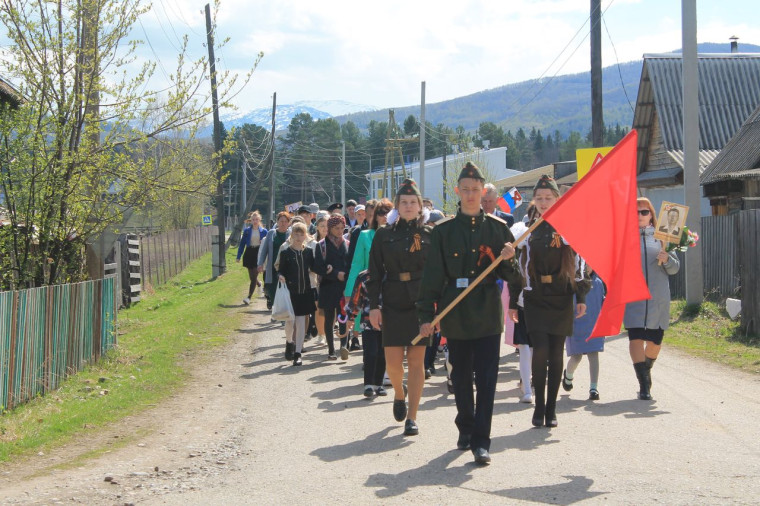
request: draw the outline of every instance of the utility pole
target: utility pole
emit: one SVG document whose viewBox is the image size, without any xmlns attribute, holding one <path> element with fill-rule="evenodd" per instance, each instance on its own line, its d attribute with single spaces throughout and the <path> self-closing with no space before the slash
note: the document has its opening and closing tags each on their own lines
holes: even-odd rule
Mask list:
<svg viewBox="0 0 760 506">
<path fill-rule="evenodd" d="M 682 48 L 683 134 L 684 166 L 683 170 L 684 182 L 684 202 L 690 209 L 687 218 L 687 225 L 690 230 L 701 235 L 701 204 L 699 178 L 699 123 L 697 33 L 697 15 L 696 0 L 682 0 Z M 688 304 L 701 304 L 703 300 L 703 262 L 702 247 L 698 246 L 690 250 L 686 260 L 686 299 Z"/>
<path fill-rule="evenodd" d="M 238 150 L 239 169 L 241 173 L 241 188 L 240 211 L 241 219 L 245 219 L 246 208 L 247 200 L 247 161 L 243 160 L 240 151 Z"/>
<path fill-rule="evenodd" d="M 444 209 L 447 203 L 447 155 L 448 147 L 447 145 L 443 153 L 442 164 L 442 200 Z"/>
<path fill-rule="evenodd" d="M 420 190 L 423 196 L 425 196 L 425 129 L 425 89 L 426 85 L 425 81 L 421 81 L 421 102 L 420 125 L 420 132 L 419 136 L 420 146 L 419 162 L 420 172 L 419 180 Z"/>
<path fill-rule="evenodd" d="M 345 172 L 345 141 L 341 141 L 342 148 L 341 163 L 341 202 L 345 207 L 346 198 L 345 189 L 346 185 Z"/>
<path fill-rule="evenodd" d="M 215 151 L 218 166 L 217 171 L 216 210 L 216 224 L 218 228 L 217 252 L 219 257 L 212 261 L 212 274 L 214 278 L 226 273 L 226 254 L 224 214 L 224 192 L 222 180 L 223 176 L 221 126 L 219 117 L 217 87 L 214 50 L 214 39 L 209 4 L 205 4 L 205 10 L 207 37 L 207 43 L 209 55 L 211 89 L 212 95 L 213 121 L 213 135 Z"/>
<path fill-rule="evenodd" d="M 592 141 L 593 147 L 600 147 L 604 146 L 603 131 L 604 124 L 603 115 L 602 74 L 601 33 L 601 0 L 590 0 L 591 11 L 590 15 L 591 29 L 590 37 L 591 75 L 591 98 L 592 120 Z"/>
<path fill-rule="evenodd" d="M 269 164 L 271 177 L 270 188 L 270 219 L 273 223 L 275 215 L 275 169 L 274 165 L 275 155 L 275 134 L 276 102 L 276 92 L 273 92 L 273 99 L 272 118 L 271 127 L 271 147 L 269 155 Z"/>
</svg>

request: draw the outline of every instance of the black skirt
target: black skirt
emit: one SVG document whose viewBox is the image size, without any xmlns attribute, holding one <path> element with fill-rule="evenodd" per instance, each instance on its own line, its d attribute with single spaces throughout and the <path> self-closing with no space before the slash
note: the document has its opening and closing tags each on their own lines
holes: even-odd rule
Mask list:
<svg viewBox="0 0 760 506">
<path fill-rule="evenodd" d="M 301 294 L 297 294 L 291 291 L 290 294 L 291 302 L 293 306 L 295 316 L 305 316 L 314 313 L 316 309 L 313 290 L 310 289 Z"/>
<path fill-rule="evenodd" d="M 246 246 L 242 259 L 242 263 L 245 268 L 255 268 L 258 266 L 258 262 L 259 246 L 251 247 L 253 246 Z"/>
<path fill-rule="evenodd" d="M 518 307 L 518 322 L 515 324 L 514 329 L 513 344 L 518 345 L 526 345 L 531 346 L 531 343 L 526 324 L 525 320 L 525 316 L 524 312 L 522 308 Z"/>
</svg>

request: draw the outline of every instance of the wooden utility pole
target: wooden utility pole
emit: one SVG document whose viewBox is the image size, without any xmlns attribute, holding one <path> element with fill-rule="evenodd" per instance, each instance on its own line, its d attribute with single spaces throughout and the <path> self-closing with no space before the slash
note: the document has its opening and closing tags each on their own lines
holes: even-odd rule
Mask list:
<svg viewBox="0 0 760 506">
<path fill-rule="evenodd" d="M 701 236 L 701 200 L 699 179 L 700 175 L 699 164 L 699 121 L 697 31 L 697 13 L 696 0 L 682 0 L 682 47 L 683 139 L 684 161 L 683 173 L 684 181 L 684 202 L 690 209 L 687 218 L 687 228 Z M 701 245 L 690 249 L 686 259 L 686 300 L 688 304 L 701 304 L 703 300 L 703 261 Z"/>
<path fill-rule="evenodd" d="M 420 191 L 424 197 L 425 195 L 425 129 L 425 101 L 425 91 L 426 85 L 425 81 L 422 81 L 421 86 L 421 102 L 420 125 L 420 129 L 419 140 L 420 144 L 419 165 L 420 169 L 419 182 Z"/>
<path fill-rule="evenodd" d="M 226 250 L 225 238 L 224 207 L 223 172 L 222 155 L 221 123 L 219 117 L 217 87 L 214 50 L 214 39 L 209 4 L 205 4 L 205 12 L 207 35 L 207 43 L 209 56 L 213 117 L 213 136 L 216 159 L 218 164 L 217 173 L 216 206 L 216 225 L 218 229 L 219 238 L 217 242 L 218 256 L 212 266 L 212 276 L 216 277 L 226 272 L 226 260 L 225 256 Z"/>
<path fill-rule="evenodd" d="M 591 98 L 592 120 L 592 139 L 593 147 L 602 147 L 604 143 L 603 133 L 604 123 L 603 117 L 602 74 L 601 31 L 601 0 L 591 0 L 590 5 L 591 11 L 590 15 L 591 29 L 590 37 L 591 69 Z"/>
<path fill-rule="evenodd" d="M 273 95 L 273 102 L 271 128 L 271 146 L 269 156 L 270 179 L 270 220 L 274 222 L 275 212 L 275 169 L 274 165 L 275 159 L 275 149 L 276 145 L 275 141 L 276 109 L 276 91 Z"/>
<path fill-rule="evenodd" d="M 341 202 L 345 207 L 346 203 L 346 187 L 345 164 L 345 141 L 341 141 L 342 148 L 341 161 Z"/>
</svg>

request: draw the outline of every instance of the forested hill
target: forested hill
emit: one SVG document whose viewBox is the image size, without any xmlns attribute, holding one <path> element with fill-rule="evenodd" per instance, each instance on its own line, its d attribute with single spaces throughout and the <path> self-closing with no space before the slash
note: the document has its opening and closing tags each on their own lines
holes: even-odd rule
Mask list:
<svg viewBox="0 0 760 506">
<path fill-rule="evenodd" d="M 511 84 L 442 102 L 426 105 L 426 120 L 435 125 L 441 123 L 452 128 L 462 125 L 467 131 L 475 131 L 481 122 L 491 122 L 513 132 L 520 128 L 527 130 L 535 128 L 547 133 L 558 131 L 564 138 L 572 131 L 586 133 L 590 128 L 591 121 L 590 100 L 590 72 L 585 72 Z M 616 124 L 630 128 L 637 95 L 642 64 L 641 60 L 603 68 L 603 99 L 605 124 L 612 127 Z M 384 110 L 357 113 L 336 117 L 339 122 L 353 121 L 359 128 L 365 129 L 371 120 L 388 121 L 388 110 Z M 726 53 L 730 51 L 729 44 L 705 43 L 698 46 L 699 53 Z M 396 120 L 412 115 L 419 116 L 419 105 L 395 108 Z M 740 43 L 740 52 L 760 52 L 760 46 Z M 510 72 L 505 68 L 505 77 Z"/>
</svg>

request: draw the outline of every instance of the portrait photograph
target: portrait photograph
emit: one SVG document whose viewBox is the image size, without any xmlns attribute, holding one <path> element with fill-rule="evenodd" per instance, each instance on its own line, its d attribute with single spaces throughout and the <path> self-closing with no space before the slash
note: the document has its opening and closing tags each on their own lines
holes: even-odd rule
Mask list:
<svg viewBox="0 0 760 506">
<path fill-rule="evenodd" d="M 661 206 L 657 221 L 654 237 L 666 243 L 679 243 L 686 221 L 689 208 L 685 205 L 664 201 Z"/>
</svg>

